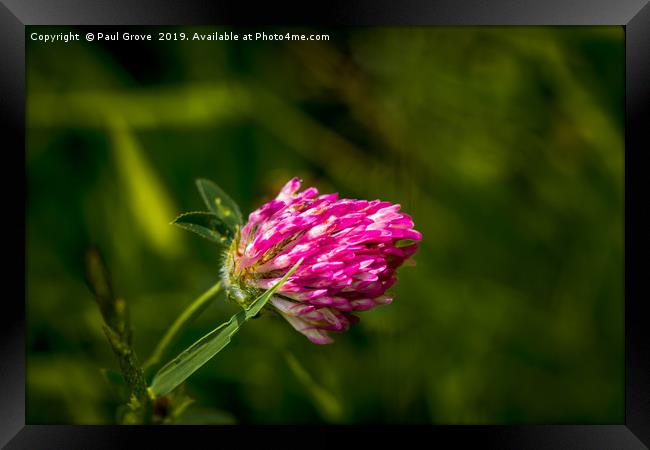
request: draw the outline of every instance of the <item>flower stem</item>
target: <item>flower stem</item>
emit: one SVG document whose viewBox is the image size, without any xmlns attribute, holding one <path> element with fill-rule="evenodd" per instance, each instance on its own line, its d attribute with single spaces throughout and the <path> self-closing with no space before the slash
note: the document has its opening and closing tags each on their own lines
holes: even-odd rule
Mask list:
<svg viewBox="0 0 650 450">
<path fill-rule="evenodd" d="M 111 284 L 109 272 L 98 249 L 90 248 L 86 253 L 86 279 L 94 295 L 103 319 L 103 329 L 111 347 L 117 358 L 123 378 L 129 388 L 131 395 L 129 405 L 132 411 L 130 415 L 130 423 L 151 423 L 151 398 L 145 381 L 144 374 L 132 345 L 132 331 L 129 318 L 127 304 L 124 298 L 115 296 Z"/>
<path fill-rule="evenodd" d="M 175 337 L 183 327 L 199 315 L 206 309 L 210 302 L 221 290 L 221 280 L 202 294 L 183 311 L 174 322 L 160 341 L 152 354 L 143 366 L 145 369 L 159 363 L 165 352 Z"/>
</svg>

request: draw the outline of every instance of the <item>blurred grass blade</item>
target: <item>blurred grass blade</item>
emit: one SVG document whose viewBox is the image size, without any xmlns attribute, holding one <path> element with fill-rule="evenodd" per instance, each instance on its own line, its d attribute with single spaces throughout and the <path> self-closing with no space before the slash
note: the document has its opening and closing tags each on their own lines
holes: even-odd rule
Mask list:
<svg viewBox="0 0 650 450">
<path fill-rule="evenodd" d="M 211 212 L 189 212 L 180 215 L 171 222 L 176 225 L 186 230 L 193 232 L 206 239 L 219 244 L 226 244 L 231 241 L 234 236 L 230 227 L 221 220 L 219 216 Z"/>
<path fill-rule="evenodd" d="M 143 153 L 134 136 L 124 121 L 115 117 L 110 124 L 114 150 L 113 152 L 125 199 L 145 241 L 161 254 L 169 256 L 177 256 L 182 252 L 183 248 L 180 241 L 181 236 L 173 231 L 168 225 L 169 218 L 174 216 L 174 206 L 162 182 Z"/>
<path fill-rule="evenodd" d="M 245 321 L 257 315 L 270 298 L 298 267 L 302 262 L 301 258 L 281 280 L 254 300 L 248 308 L 232 316 L 231 319 L 197 341 L 166 365 L 155 375 L 150 388 L 156 396 L 166 395 L 190 376 L 230 343 L 230 339 L 239 329 Z"/>
<path fill-rule="evenodd" d="M 323 418 L 331 422 L 340 422 L 343 417 L 343 408 L 340 402 L 332 393 L 320 386 L 300 363 L 294 355 L 285 351 L 285 358 L 289 367 L 300 383 L 305 387 L 312 399 L 317 409 Z"/>
<path fill-rule="evenodd" d="M 212 181 L 205 179 L 197 179 L 196 182 L 197 187 L 207 207 L 227 224 L 229 225 L 232 231 L 233 235 L 237 227 L 242 225 L 242 215 L 237 203 L 233 200 L 219 187 Z"/>
</svg>

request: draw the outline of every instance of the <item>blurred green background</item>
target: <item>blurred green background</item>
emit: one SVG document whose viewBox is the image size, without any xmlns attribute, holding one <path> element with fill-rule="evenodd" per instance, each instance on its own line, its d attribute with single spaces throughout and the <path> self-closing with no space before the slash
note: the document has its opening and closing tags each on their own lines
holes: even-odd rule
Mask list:
<svg viewBox="0 0 650 450">
<path fill-rule="evenodd" d="M 168 223 L 179 213 L 204 208 L 193 181 L 198 177 L 212 178 L 238 201 L 245 215 L 273 196 L 290 177 L 299 176 L 324 193 L 335 191 L 348 198 L 382 199 L 400 203 L 424 236 L 415 267 L 401 268 L 393 304 L 359 314 L 362 321 L 329 346 L 315 346 L 280 318 L 266 317 L 246 324 L 231 345 L 189 379 L 186 388 L 195 401 L 187 413 L 209 423 L 622 423 L 624 419 L 623 300 L 624 32 L 622 27 L 515 27 L 282 29 L 277 32 L 329 33 L 329 42 L 84 42 L 85 28 L 27 27 L 27 423 L 113 423 L 119 401 L 99 370 L 118 366 L 103 334 L 100 313 L 84 280 L 83 255 L 89 245 L 96 244 L 108 262 L 115 289 L 130 306 L 139 360 L 146 359 L 165 330 L 186 305 L 218 279 L 217 247 Z M 221 297 L 176 341 L 169 358 L 237 311 Z M 45 44 L 28 39 L 31 32 L 80 32 L 83 42 Z M 156 40 L 158 28 L 103 28 L 89 31 L 151 32 Z M 223 28 L 166 28 L 170 32 L 224 32 Z"/>
</svg>

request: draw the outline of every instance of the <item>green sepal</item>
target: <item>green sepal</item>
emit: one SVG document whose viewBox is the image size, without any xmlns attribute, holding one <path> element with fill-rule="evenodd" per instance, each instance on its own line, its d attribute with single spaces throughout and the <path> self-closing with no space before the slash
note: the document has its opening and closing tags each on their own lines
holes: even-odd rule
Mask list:
<svg viewBox="0 0 650 450">
<path fill-rule="evenodd" d="M 401 248 L 409 246 L 418 242 L 419 241 L 408 239 L 400 239 L 396 241 L 395 242 L 394 246 L 397 248 Z"/>
</svg>

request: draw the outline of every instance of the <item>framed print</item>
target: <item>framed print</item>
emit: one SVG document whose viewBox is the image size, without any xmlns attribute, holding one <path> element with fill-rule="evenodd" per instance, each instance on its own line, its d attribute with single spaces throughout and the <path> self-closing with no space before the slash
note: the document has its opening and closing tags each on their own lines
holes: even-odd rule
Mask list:
<svg viewBox="0 0 650 450">
<path fill-rule="evenodd" d="M 640 262 L 643 229 L 641 157 L 648 146 L 650 8 L 644 0 L 559 2 L 408 2 L 398 7 L 384 2 L 296 6 L 154 2 L 44 2 L 3 0 L 0 10 L 3 62 L 0 72 L 6 167 L 4 182 L 7 240 L 12 253 L 3 321 L 0 443 L 8 448 L 111 448 L 135 445 L 136 439 L 185 446 L 189 440 L 248 436 L 339 441 L 355 434 L 398 440 L 406 432 L 491 448 L 647 448 L 650 437 L 650 360 Z"/>
</svg>

